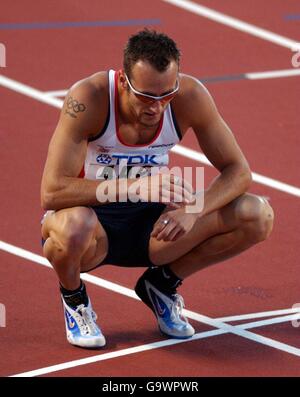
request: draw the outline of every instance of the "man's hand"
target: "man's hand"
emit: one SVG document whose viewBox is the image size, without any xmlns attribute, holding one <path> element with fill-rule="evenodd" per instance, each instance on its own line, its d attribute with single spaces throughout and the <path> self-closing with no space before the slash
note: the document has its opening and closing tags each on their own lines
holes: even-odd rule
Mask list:
<svg viewBox="0 0 300 397">
<path fill-rule="evenodd" d="M 149 202 L 159 202 L 167 204 L 174 208 L 180 208 L 185 205 L 190 204 L 194 201 L 193 188 L 186 180 L 172 174 L 163 174 L 161 173 L 156 175 L 140 178 L 129 187 L 128 193 L 129 199 L 131 195 L 139 197 L 142 201 Z"/>
<path fill-rule="evenodd" d="M 184 206 L 183 208 L 178 209 L 169 211 L 162 214 L 156 222 L 152 231 L 151 236 L 156 238 L 157 240 L 170 241 L 174 241 L 178 239 L 183 236 L 191 230 L 199 217 L 199 214 L 191 213 L 186 213 Z"/>
</svg>

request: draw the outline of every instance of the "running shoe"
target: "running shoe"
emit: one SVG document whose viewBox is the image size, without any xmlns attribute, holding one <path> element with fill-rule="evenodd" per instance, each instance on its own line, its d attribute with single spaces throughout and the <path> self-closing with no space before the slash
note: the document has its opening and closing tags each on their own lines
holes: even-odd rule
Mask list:
<svg viewBox="0 0 300 397">
<path fill-rule="evenodd" d="M 105 346 L 106 342 L 105 338 L 102 333 L 101 330 L 96 323 L 97 317 L 96 313 L 93 310 L 91 304 L 90 299 L 88 299 L 88 305 L 81 304 L 74 308 L 70 307 L 65 301 L 61 294 L 62 300 L 65 320 L 66 332 L 68 342 L 74 345 L 87 348 L 94 348 L 101 347 Z"/>
<path fill-rule="evenodd" d="M 159 290 L 152 282 L 147 279 L 147 275 L 151 274 L 151 269 L 149 269 L 141 276 L 136 285 L 135 290 L 136 293 L 140 298 L 154 313 L 157 319 L 159 328 L 162 333 L 173 338 L 185 339 L 193 336 L 195 332 L 194 328 L 189 323 L 187 319 L 183 316 L 182 311 L 184 307 L 184 301 L 181 295 L 178 294 L 175 290 L 170 293 L 166 291 Z"/>
</svg>

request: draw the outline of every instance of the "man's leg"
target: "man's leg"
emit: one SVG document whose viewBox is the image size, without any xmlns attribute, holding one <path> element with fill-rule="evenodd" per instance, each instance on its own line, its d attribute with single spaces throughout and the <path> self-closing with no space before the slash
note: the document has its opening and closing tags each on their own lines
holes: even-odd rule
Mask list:
<svg viewBox="0 0 300 397">
<path fill-rule="evenodd" d="M 51 214 L 46 217 L 42 226 L 42 236 L 45 241 L 44 248 L 44 256 L 48 259 L 55 270 L 62 286 L 67 289 L 74 290 L 80 286 L 80 271 L 87 271 L 103 261 L 108 251 L 108 243 L 106 233 L 98 220 L 96 215 L 92 209 L 84 207 L 73 207 L 75 208 L 64 209 Z"/>
<path fill-rule="evenodd" d="M 221 209 L 205 216 L 197 221 L 191 231 L 185 236 L 174 242 L 167 242 L 151 239 L 150 244 L 150 257 L 154 264 L 159 265 L 170 264 L 169 266 L 172 270 L 179 278 L 183 279 L 197 271 L 206 267 L 212 264 L 220 262 L 240 253 L 257 243 L 266 239 L 272 231 L 274 214 L 272 209 L 268 202 L 261 197 L 248 193 L 239 197 Z"/>
<path fill-rule="evenodd" d="M 184 236 L 173 242 L 158 241 L 154 238 L 150 239 L 149 254 L 151 260 L 157 267 L 148 269 L 139 279 L 135 288 L 136 293 L 141 299 L 154 313 L 157 319 L 160 330 L 169 336 L 180 338 L 187 338 L 194 334 L 194 329 L 182 315 L 183 300 L 176 290 L 184 278 L 207 266 L 224 260 L 236 255 L 255 244 L 266 239 L 271 232 L 273 223 L 273 211 L 267 201 L 257 196 L 250 194 L 244 194 L 223 208 L 199 219 L 195 224 L 192 230 Z"/>
<path fill-rule="evenodd" d="M 101 347 L 105 345 L 105 339 L 100 329 L 96 323 L 97 316 L 94 312 L 89 298 L 86 292 L 85 286 L 80 279 L 80 272 L 90 270 L 102 262 L 106 255 L 108 250 L 108 243 L 106 233 L 98 220 L 96 215 L 92 209 L 84 207 L 75 207 L 48 214 L 44 220 L 42 228 L 42 236 L 45 241 L 44 248 L 44 254 L 48 259 L 57 273 L 60 283 L 60 288 L 65 320 L 67 339 L 71 344 L 83 347 Z"/>
</svg>

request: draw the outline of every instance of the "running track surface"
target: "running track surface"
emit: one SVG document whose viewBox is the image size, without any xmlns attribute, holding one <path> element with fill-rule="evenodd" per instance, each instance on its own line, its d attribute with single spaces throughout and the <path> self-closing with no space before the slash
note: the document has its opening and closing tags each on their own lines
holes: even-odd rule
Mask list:
<svg viewBox="0 0 300 397">
<path fill-rule="evenodd" d="M 137 300 L 118 292 L 118 285 L 132 290 L 143 269 L 129 269 L 107 266 L 92 272 L 93 276 L 116 283 L 109 289 L 87 282 L 87 287 L 108 342 L 104 349 L 92 351 L 74 348 L 66 342 L 56 277 L 53 270 L 39 264 L 41 257 L 27 259 L 16 255 L 16 246 L 41 256 L 39 220 L 42 214 L 39 199 L 39 187 L 48 144 L 60 111 L 55 107 L 32 98 L 28 93 L 18 93 L 1 80 L 4 76 L 39 90 L 43 96 L 45 92 L 66 89 L 76 81 L 96 71 L 120 67 L 123 46 L 128 36 L 146 25 L 163 31 L 174 37 L 183 53 L 182 70 L 201 79 L 217 78 L 206 84 L 226 121 L 230 125 L 255 172 L 299 189 L 299 75 L 255 80 L 231 77 L 253 72 L 292 70 L 291 59 L 293 54 L 284 41 L 279 44 L 223 24 L 164 1 L 156 0 L 151 2 L 132 0 L 126 3 L 116 0 L 90 1 L 88 7 L 81 2 L 53 1 L 39 6 L 33 1 L 11 3 L 4 0 L 1 8 L 0 25 L 0 42 L 5 44 L 7 52 L 7 67 L 0 70 L 1 203 L 0 302 L 6 306 L 6 327 L 0 328 L 0 376 L 20 374 L 48 376 L 299 376 L 300 330 L 282 317 L 292 313 L 292 306 L 299 301 L 299 196 L 258 183 L 253 184 L 251 191 L 268 197 L 276 213 L 274 230 L 270 239 L 237 257 L 199 272 L 184 283 L 180 290 L 185 299 L 187 309 L 208 317 L 189 320 L 196 328 L 199 339 L 172 345 L 158 333 L 155 320 L 150 311 Z M 235 1 L 203 0 L 193 4 L 204 6 L 296 42 L 300 41 L 299 20 L 287 20 L 286 15 L 300 14 L 300 6 L 291 1 L 272 0 L 272 8 L 262 8 L 258 0 L 239 2 Z M 195 160 L 173 152 L 170 165 L 191 166 L 204 165 Z M 229 319 L 230 329 L 215 319 L 254 312 L 250 318 Z M 190 131 L 181 145 L 200 152 Z M 62 367 L 48 368 L 54 365 L 98 356 L 95 363 L 73 362 Z M 65 23 L 99 21 L 98 26 L 70 27 Z M 206 185 L 217 174 L 211 167 L 205 166 Z M 247 330 L 241 324 L 269 320 Z M 124 350 L 144 345 L 149 345 L 149 351 Z M 56 23 L 46 27 L 34 23 Z M 3 241 L 13 246 L 10 253 Z M 27 372 L 47 368 L 35 374 Z"/>
</svg>

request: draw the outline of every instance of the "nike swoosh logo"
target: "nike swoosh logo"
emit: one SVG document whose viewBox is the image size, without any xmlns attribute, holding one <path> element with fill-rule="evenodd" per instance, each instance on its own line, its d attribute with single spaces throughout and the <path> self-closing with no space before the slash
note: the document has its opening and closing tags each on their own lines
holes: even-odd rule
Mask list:
<svg viewBox="0 0 300 397">
<path fill-rule="evenodd" d="M 75 322 L 68 321 L 70 322 L 68 323 L 70 328 L 72 328 L 70 329 L 74 328 L 75 324 Z"/>
<path fill-rule="evenodd" d="M 155 297 L 156 305 L 158 312 L 159 315 L 162 316 L 163 316 L 166 311 L 166 308 L 161 308 L 160 304 L 156 296 Z"/>
<path fill-rule="evenodd" d="M 148 287 L 146 283 L 146 286 L 148 295 L 151 301 L 154 308 L 158 315 L 162 317 L 167 311 L 168 309 L 166 305 L 162 299 L 162 305 L 164 306 L 161 306 L 160 300 L 156 293 L 155 292 L 151 287 L 151 286 L 150 282 Z M 147 284 L 147 281 L 146 282 Z"/>
<path fill-rule="evenodd" d="M 170 276 L 166 274 L 164 269 L 162 269 L 163 276 L 167 279 L 171 278 L 170 277 Z"/>
<path fill-rule="evenodd" d="M 74 320 L 72 322 L 72 316 L 66 311 L 67 320 L 68 326 L 71 330 L 72 329 L 74 328 L 76 324 Z"/>
</svg>

